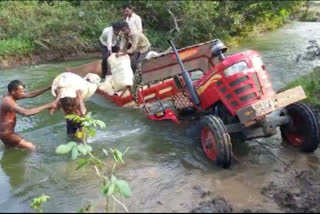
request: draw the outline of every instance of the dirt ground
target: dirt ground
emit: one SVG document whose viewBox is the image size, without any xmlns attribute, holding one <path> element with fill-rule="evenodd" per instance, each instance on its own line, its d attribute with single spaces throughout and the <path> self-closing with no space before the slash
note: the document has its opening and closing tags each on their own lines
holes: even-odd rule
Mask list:
<svg viewBox="0 0 320 214">
<path fill-rule="evenodd" d="M 281 171 L 265 185 L 261 187 L 260 195 L 275 202 L 281 211 L 285 213 L 316 213 L 320 212 L 320 171 L 314 170 L 304 170 L 300 168 L 295 169 L 291 168 L 290 170 Z M 251 209 L 244 209 L 240 211 L 234 211 L 232 204 L 228 200 L 228 198 L 224 198 L 214 194 L 209 191 L 205 191 L 199 188 L 199 192 L 202 192 L 200 201 L 197 207 L 191 210 L 192 213 L 228 213 L 232 212 L 253 213 L 269 213 L 273 211 L 258 209 L 257 210 Z M 320 109 L 313 109 L 319 119 L 320 121 Z"/>
</svg>

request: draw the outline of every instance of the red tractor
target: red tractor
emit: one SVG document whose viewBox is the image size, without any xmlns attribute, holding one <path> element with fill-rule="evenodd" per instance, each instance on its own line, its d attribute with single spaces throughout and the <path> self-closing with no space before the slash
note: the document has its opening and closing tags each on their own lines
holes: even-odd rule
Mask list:
<svg viewBox="0 0 320 214">
<path fill-rule="evenodd" d="M 141 66 L 140 70 L 135 73 L 136 79 L 136 91 L 131 90 L 127 93 L 111 94 L 100 92 L 104 97 L 120 106 L 129 107 L 144 107 L 149 118 L 153 120 L 170 119 L 178 123 L 182 120 L 187 118 L 200 121 L 201 144 L 206 157 L 225 169 L 232 163 L 232 143 L 256 138 L 269 137 L 277 133 L 276 128 L 280 127 L 281 135 L 284 141 L 299 148 L 304 152 L 313 152 L 317 149 L 319 142 L 319 123 L 314 113 L 307 105 L 297 102 L 307 97 L 301 86 L 278 93 L 274 93 L 266 68 L 258 52 L 251 50 L 238 53 L 225 57 L 224 53 L 228 50 L 220 40 L 213 40 L 207 42 L 187 47 L 177 51 L 174 45 L 170 40 L 173 51 L 144 61 Z M 70 70 L 83 76 L 88 72 L 101 74 L 100 64 L 101 60 L 93 63 Z"/>
</svg>

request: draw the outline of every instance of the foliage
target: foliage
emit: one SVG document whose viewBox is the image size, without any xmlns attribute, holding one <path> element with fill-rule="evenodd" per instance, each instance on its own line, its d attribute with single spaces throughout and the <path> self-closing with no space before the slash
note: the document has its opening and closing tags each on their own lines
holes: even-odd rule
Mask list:
<svg viewBox="0 0 320 214">
<path fill-rule="evenodd" d="M 41 194 L 43 195 L 35 198 L 33 198 L 32 204 L 31 202 L 30 207 L 34 209 L 37 212 L 43 213 L 43 210 L 39 207 L 41 207 L 43 203 L 47 202 L 50 198 L 51 197 L 43 194 Z"/>
<path fill-rule="evenodd" d="M 320 107 L 320 67 L 316 67 L 312 72 L 299 78 L 296 80 L 289 83 L 285 88 L 286 89 L 292 88 L 297 86 L 301 85 L 305 91 L 308 98 L 302 101 L 317 107 Z"/>
<path fill-rule="evenodd" d="M 38 53 L 45 52 L 49 50 L 59 52 L 63 55 L 65 55 L 79 51 L 91 51 L 99 48 L 98 39 L 104 27 L 117 18 L 112 12 L 112 7 L 106 8 L 101 6 L 101 2 L 92 1 L 88 1 L 79 2 L 79 6 L 72 5 L 72 2 L 64 1 L 45 1 L 41 2 L 33 1 L 6 1 L 0 3 L 1 10 L 0 17 L 0 40 L 6 41 L 12 39 L 30 42 L 34 47 L 34 53 Z M 8 47 L 5 55 L 12 55 L 8 51 L 11 47 Z"/>
<path fill-rule="evenodd" d="M 0 58 L 10 55 L 11 56 L 27 55 L 31 54 L 33 50 L 33 46 L 31 42 L 22 40 L 21 39 L 17 39 L 13 38 L 15 39 L 1 40 L 0 41 Z"/>
<path fill-rule="evenodd" d="M 78 52 L 99 51 L 99 44 L 98 40 L 104 28 L 113 22 L 123 18 L 120 6 L 125 2 L 121 1 L 47 1 L 8 1 L 0 2 L 0 39 L 1 43 L 0 56 L 20 55 L 32 53 L 39 54 L 49 51 L 58 52 L 62 55 L 66 55 Z M 298 10 L 307 5 L 308 1 L 256 1 L 228 1 L 224 2 L 214 1 L 131 1 L 137 12 L 142 18 L 144 29 L 153 47 L 164 49 L 168 47 L 167 38 L 174 35 L 178 46 L 183 46 L 218 38 L 227 41 L 252 36 L 261 31 L 273 29 L 283 25 L 290 16 L 296 16 Z M 175 30 L 175 18 L 180 31 Z"/>
<path fill-rule="evenodd" d="M 103 171 L 105 167 L 105 163 L 92 153 L 92 147 L 89 145 L 87 143 L 88 138 L 96 135 L 96 128 L 106 128 L 106 124 L 99 120 L 94 119 L 91 117 L 91 113 L 89 113 L 83 117 L 75 115 L 67 115 L 66 119 L 72 120 L 78 123 L 81 123 L 82 129 L 77 131 L 76 136 L 82 141 L 81 145 L 75 142 L 71 142 L 58 146 L 56 150 L 56 154 L 66 154 L 70 152 L 72 160 L 78 159 L 77 160 L 78 165 L 76 169 L 77 170 L 87 166 L 91 166 L 95 171 L 97 176 L 101 179 L 102 185 L 101 190 L 102 194 L 106 197 L 106 212 L 110 211 L 109 210 L 110 204 L 109 202 L 110 198 L 114 201 L 113 208 L 113 213 L 115 210 L 115 201 L 119 204 L 128 212 L 126 206 L 119 200 L 115 196 L 117 195 L 128 198 L 131 196 L 131 190 L 129 184 L 125 180 L 119 179 L 114 175 L 114 171 L 118 163 L 124 164 L 123 157 L 128 150 L 128 149 L 123 153 L 116 149 L 110 149 L 114 162 L 110 173 Z M 89 212 L 93 211 L 93 206 L 89 204 L 86 208 L 81 208 L 78 212 Z M 109 153 L 104 149 L 102 150 L 104 155 L 108 157 Z M 82 158 L 78 158 L 79 156 L 83 156 Z"/>
</svg>

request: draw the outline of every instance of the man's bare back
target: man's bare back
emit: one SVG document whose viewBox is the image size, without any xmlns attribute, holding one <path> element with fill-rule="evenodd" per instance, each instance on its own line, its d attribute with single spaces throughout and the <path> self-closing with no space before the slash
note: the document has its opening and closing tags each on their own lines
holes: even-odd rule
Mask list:
<svg viewBox="0 0 320 214">
<path fill-rule="evenodd" d="M 31 109 L 25 109 L 19 106 L 16 102 L 16 100 L 27 98 L 31 98 L 39 95 L 50 89 L 50 87 L 34 91 L 28 93 L 24 93 L 24 86 L 22 82 L 16 80 L 9 83 L 8 88 L 8 94 L 4 96 L 1 100 L 0 105 L 0 140 L 8 147 L 14 147 L 23 148 L 34 151 L 36 148 L 32 143 L 25 140 L 20 136 L 14 132 L 16 124 L 16 113 L 20 114 L 24 116 L 28 116 L 36 114 L 40 112 L 45 109 L 48 109 L 56 107 L 56 102 L 55 102 Z"/>
</svg>

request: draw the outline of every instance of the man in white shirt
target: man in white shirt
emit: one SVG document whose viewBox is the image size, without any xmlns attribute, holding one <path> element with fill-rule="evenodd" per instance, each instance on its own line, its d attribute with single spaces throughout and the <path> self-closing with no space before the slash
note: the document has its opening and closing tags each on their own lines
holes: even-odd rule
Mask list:
<svg viewBox="0 0 320 214">
<path fill-rule="evenodd" d="M 123 5 L 122 7 L 124 16 L 129 26 L 131 31 L 133 32 L 138 31 L 142 33 L 143 33 L 142 22 L 141 18 L 137 14 L 133 12 L 133 7 L 129 5 Z"/>
<path fill-rule="evenodd" d="M 115 23 L 114 23 L 110 26 L 104 29 L 99 39 L 100 41 L 102 53 L 102 78 L 104 78 L 108 72 L 107 59 L 113 52 L 117 52 L 117 48 L 119 45 L 119 31 L 120 33 L 119 23 L 117 22 Z"/>
</svg>

